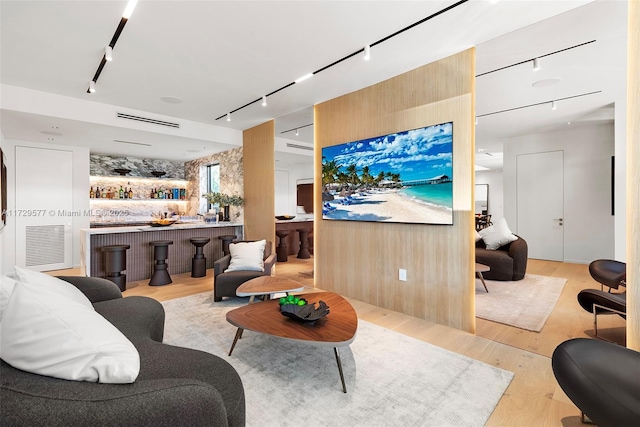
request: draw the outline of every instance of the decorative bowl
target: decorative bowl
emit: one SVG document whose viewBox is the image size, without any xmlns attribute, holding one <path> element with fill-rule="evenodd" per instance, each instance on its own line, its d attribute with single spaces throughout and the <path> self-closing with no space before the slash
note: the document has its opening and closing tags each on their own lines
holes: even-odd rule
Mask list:
<svg viewBox="0 0 640 427">
<path fill-rule="evenodd" d="M 293 215 L 282 215 L 274 217 L 279 220 L 290 220 L 295 218 L 295 216 Z"/>
<path fill-rule="evenodd" d="M 152 171 L 151 174 L 156 177 L 159 178 L 167 174 L 163 171 Z"/>
<path fill-rule="evenodd" d="M 311 323 L 316 321 L 329 314 L 329 308 L 324 301 L 319 301 L 317 309 L 314 302 L 305 305 L 285 304 L 280 306 L 280 310 L 282 315 L 301 322 Z"/>
<path fill-rule="evenodd" d="M 150 226 L 155 227 L 169 226 L 175 223 L 177 221 L 174 219 L 157 219 L 149 223 Z"/>
<path fill-rule="evenodd" d="M 114 173 L 115 172 L 123 176 L 126 176 L 131 170 L 124 168 L 116 168 L 118 169 L 114 169 Z"/>
</svg>

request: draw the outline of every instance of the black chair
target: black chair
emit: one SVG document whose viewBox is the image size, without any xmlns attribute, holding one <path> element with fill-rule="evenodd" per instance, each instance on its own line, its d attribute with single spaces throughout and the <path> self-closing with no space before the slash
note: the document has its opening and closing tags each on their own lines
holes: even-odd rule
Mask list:
<svg viewBox="0 0 640 427">
<path fill-rule="evenodd" d="M 594 335 L 598 337 L 597 323 L 598 315 L 605 314 L 617 314 L 626 319 L 626 292 L 620 293 L 612 293 L 601 290 L 593 289 L 586 289 L 579 292 L 578 297 L 578 301 L 584 310 L 594 314 Z"/>
<path fill-rule="evenodd" d="M 589 267 L 589 271 L 593 279 L 601 284 L 601 290 L 603 290 L 603 286 L 609 287 L 609 292 L 613 289 L 617 289 L 621 286 L 626 286 L 626 263 L 618 261 L 606 259 L 599 259 L 590 263 Z"/>
<path fill-rule="evenodd" d="M 585 415 L 599 427 L 609 427 L 636 426 L 640 425 L 640 353 L 612 343 L 584 338 L 578 338 L 563 342 L 555 350 L 552 356 L 552 366 L 554 374 L 560 386 L 573 403 L 582 411 L 583 423 Z"/>
<path fill-rule="evenodd" d="M 264 271 L 235 271 L 225 272 L 231 262 L 231 254 L 226 255 L 214 262 L 214 302 L 220 302 L 223 296 L 236 297 L 236 289 L 245 282 L 254 278 L 271 275 L 272 269 L 276 261 L 276 254 L 272 252 L 272 241 L 266 241 L 263 258 L 264 264 Z M 253 242 L 246 240 L 234 242 L 234 243 L 249 242 Z"/>
</svg>

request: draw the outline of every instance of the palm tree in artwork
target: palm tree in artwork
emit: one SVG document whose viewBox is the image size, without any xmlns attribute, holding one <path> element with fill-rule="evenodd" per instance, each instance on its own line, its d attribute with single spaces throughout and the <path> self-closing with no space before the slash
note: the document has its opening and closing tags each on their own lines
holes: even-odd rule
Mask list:
<svg viewBox="0 0 640 427">
<path fill-rule="evenodd" d="M 336 182 L 337 177 L 339 170 L 339 166 L 335 160 L 330 160 L 332 161 L 325 162 L 326 158 L 323 156 L 322 171 L 322 179 L 323 185 L 327 185 Z"/>
<path fill-rule="evenodd" d="M 353 184 L 358 184 L 359 182 L 359 178 L 357 174 L 357 167 L 355 164 L 351 164 L 347 166 L 346 170 L 346 174 L 347 174 L 349 178 L 349 182 Z"/>
<path fill-rule="evenodd" d="M 366 185 L 370 185 L 373 181 L 373 178 L 370 173 L 369 166 L 364 166 L 362 169 L 361 182 Z"/>
</svg>

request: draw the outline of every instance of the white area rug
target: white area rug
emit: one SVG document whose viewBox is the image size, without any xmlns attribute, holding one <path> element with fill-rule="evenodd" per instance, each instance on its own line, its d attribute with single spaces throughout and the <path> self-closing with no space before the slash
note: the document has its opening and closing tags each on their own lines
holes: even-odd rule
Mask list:
<svg viewBox="0 0 640 427">
<path fill-rule="evenodd" d="M 536 332 L 540 332 L 553 309 L 568 279 L 526 274 L 523 280 L 517 281 L 497 281 L 485 280 L 489 292 L 487 294 L 479 279 L 476 279 L 476 316 L 484 319 L 501 323 Z"/>
<path fill-rule="evenodd" d="M 357 335 L 351 346 L 339 348 L 348 394 L 343 393 L 333 349 L 290 342 L 245 330 L 231 357 L 227 355 L 237 329 L 225 321 L 225 312 L 246 303 L 247 299 L 234 298 L 214 304 L 212 294 L 204 293 L 165 302 L 166 318 L 164 342 L 210 352 L 230 362 L 238 372 L 246 390 L 247 426 L 482 426 L 488 419 L 513 377 L 512 373 L 360 320 Z"/>
</svg>

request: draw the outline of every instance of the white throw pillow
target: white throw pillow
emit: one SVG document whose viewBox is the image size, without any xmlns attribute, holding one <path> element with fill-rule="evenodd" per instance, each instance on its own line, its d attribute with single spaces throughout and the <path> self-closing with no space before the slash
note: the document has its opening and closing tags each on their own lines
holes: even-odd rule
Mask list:
<svg viewBox="0 0 640 427">
<path fill-rule="evenodd" d="M 31 284 L 50 288 L 50 290 L 54 291 L 86 306 L 93 310 L 93 306 L 87 297 L 77 288 L 73 285 L 67 282 L 52 276 L 42 273 L 15 266 L 16 275 L 19 282 Z"/>
<path fill-rule="evenodd" d="M 229 245 L 229 249 L 231 257 L 230 265 L 224 272 L 237 271 L 264 271 L 264 251 L 266 243 L 266 239 L 254 242 L 246 242 L 232 243 Z"/>
<path fill-rule="evenodd" d="M 138 377 L 140 366 L 140 359 L 136 348 L 119 330 L 93 309 L 59 292 L 53 287 L 17 282 L 12 293 L 7 307 L 0 325 L 0 357 L 14 367 L 29 372 L 62 379 L 106 383 L 132 383 Z"/>
<path fill-rule="evenodd" d="M 475 242 L 477 242 L 482 239 L 482 237 L 478 232 L 476 229 L 475 234 Z"/>
<path fill-rule="evenodd" d="M 479 233 L 482 237 L 487 249 L 494 250 L 518 239 L 511 231 L 508 226 L 505 219 L 503 217 L 493 225 L 480 231 Z"/>
<path fill-rule="evenodd" d="M 14 279 L 5 275 L 0 278 L 0 321 L 1 321 L 5 310 L 7 306 L 16 281 Z"/>
</svg>

